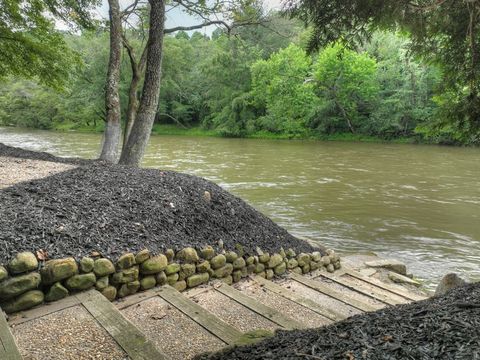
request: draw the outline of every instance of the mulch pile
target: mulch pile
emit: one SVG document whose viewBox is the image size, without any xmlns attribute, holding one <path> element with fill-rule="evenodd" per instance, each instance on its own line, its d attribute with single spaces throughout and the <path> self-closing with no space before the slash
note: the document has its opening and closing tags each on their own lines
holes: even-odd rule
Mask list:
<svg viewBox="0 0 480 360">
<path fill-rule="evenodd" d="M 0 156 L 11 157 L 26 159 L 46 161 L 68 164 L 78 165 L 82 165 L 87 164 L 93 161 L 79 158 L 66 158 L 58 157 L 48 153 L 44 152 L 37 152 L 9 146 L 2 143 L 0 143 Z"/>
<path fill-rule="evenodd" d="M 376 359 L 413 359 L 417 360 L 444 359 L 480 359 L 480 282 L 451 290 L 444 296 L 410 304 L 387 308 L 375 312 L 358 315 L 323 328 L 298 331 L 278 331 L 275 336 L 250 346 L 238 347 L 214 354 L 201 356 L 197 359 L 222 360 L 242 359 L 246 360 L 265 359 L 341 359 L 345 360 Z"/>
<path fill-rule="evenodd" d="M 135 168 L 89 162 L 86 165 L 42 179 L 18 184 L 0 191 L 0 263 L 4 263 L 17 252 L 45 250 L 50 258 L 72 256 L 79 258 L 95 251 L 113 259 L 128 251 L 137 251 L 147 248 L 154 253 L 171 248 L 178 250 L 187 246 L 198 247 L 217 244 L 221 240 L 227 250 L 237 250 L 240 244 L 246 254 L 253 254 L 258 246 L 263 250 L 272 252 L 292 247 L 298 252 L 303 251 L 310 252 L 314 249 L 307 243 L 294 237 L 243 201 L 213 183 L 201 178 L 175 172 Z M 211 195 L 210 201 L 204 196 L 207 190 Z M 8 155 L 0 149 L 0 156 Z"/>
</svg>

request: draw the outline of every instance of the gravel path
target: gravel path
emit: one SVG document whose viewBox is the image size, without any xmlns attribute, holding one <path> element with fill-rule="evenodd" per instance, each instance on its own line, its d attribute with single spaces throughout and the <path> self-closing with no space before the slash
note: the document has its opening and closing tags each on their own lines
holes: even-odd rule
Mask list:
<svg viewBox="0 0 480 360">
<path fill-rule="evenodd" d="M 297 331 L 278 331 L 274 337 L 253 345 L 233 348 L 210 356 L 204 355 L 198 359 L 234 360 L 303 359 L 339 359 L 395 360 L 414 359 L 431 360 L 458 359 L 480 359 L 480 282 L 460 288 L 454 289 L 444 296 L 405 305 L 385 308 L 378 311 L 355 316 L 323 328 Z"/>
<path fill-rule="evenodd" d="M 125 360 L 130 359 L 112 338 L 82 306 L 75 306 L 51 314 L 38 319 L 29 321 L 17 326 L 12 329 L 22 356 L 27 360 L 85 360 L 89 359 L 110 360 Z"/>
</svg>

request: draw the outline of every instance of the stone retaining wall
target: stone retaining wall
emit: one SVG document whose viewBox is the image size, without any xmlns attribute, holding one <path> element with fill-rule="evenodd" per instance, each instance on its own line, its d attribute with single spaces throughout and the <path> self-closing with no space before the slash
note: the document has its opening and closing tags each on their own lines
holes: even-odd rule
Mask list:
<svg viewBox="0 0 480 360">
<path fill-rule="evenodd" d="M 115 261 L 103 257 L 99 254 L 93 254 L 78 261 L 73 258 L 57 259 L 40 262 L 33 253 L 27 252 L 18 253 L 9 263 L 0 267 L 0 307 L 8 314 L 28 309 L 43 303 L 59 300 L 73 293 L 87 290 L 94 287 L 111 301 L 157 286 L 168 284 L 180 291 L 206 283 L 211 279 L 220 279 L 229 285 L 250 274 L 256 274 L 268 279 L 281 275 L 287 271 L 291 271 L 302 274 L 322 268 L 329 272 L 333 272 L 341 267 L 339 256 L 332 250 L 327 250 L 325 254 L 318 252 L 297 254 L 291 249 L 270 255 L 258 249 L 255 256 L 244 255 L 241 249 L 236 252 L 223 250 L 216 252 L 213 247 L 208 246 L 201 249 L 185 248 L 176 253 L 171 248 L 163 254 L 153 255 L 146 249 L 136 254 L 130 253 L 125 254 Z"/>
</svg>

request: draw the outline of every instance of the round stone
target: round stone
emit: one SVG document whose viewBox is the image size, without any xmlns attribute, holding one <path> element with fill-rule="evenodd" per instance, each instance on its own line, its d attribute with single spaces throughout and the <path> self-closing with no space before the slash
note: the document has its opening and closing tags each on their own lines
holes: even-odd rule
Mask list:
<svg viewBox="0 0 480 360">
<path fill-rule="evenodd" d="M 168 265 L 168 261 L 166 256 L 162 254 L 160 254 L 149 259 L 142 263 L 140 267 L 141 273 L 146 275 L 159 273 L 160 272 L 166 269 L 167 265 Z"/>
<path fill-rule="evenodd" d="M 17 254 L 9 263 L 8 266 L 11 274 L 19 274 L 24 273 L 30 271 L 37 270 L 38 266 L 38 262 L 34 254 L 30 252 L 22 252 Z"/>
<path fill-rule="evenodd" d="M 95 285 L 96 281 L 96 277 L 94 273 L 89 273 L 85 274 L 78 274 L 73 276 L 66 280 L 65 284 L 68 289 L 77 291 L 82 290 L 86 290 L 90 288 Z"/>
<path fill-rule="evenodd" d="M 112 262 L 109 260 L 105 258 L 101 258 L 94 261 L 94 271 L 95 275 L 101 277 L 109 275 L 115 273 L 115 268 Z"/>
<path fill-rule="evenodd" d="M 135 255 L 132 253 L 128 253 L 123 255 L 118 259 L 117 264 L 118 269 L 126 269 L 131 267 L 135 265 L 136 263 Z"/>
<path fill-rule="evenodd" d="M 150 253 L 148 249 L 143 249 L 136 254 L 135 259 L 136 264 L 140 264 L 144 262 L 145 261 L 150 258 Z"/>
<path fill-rule="evenodd" d="M 47 261 L 44 267 L 40 271 L 42 279 L 42 284 L 49 285 L 54 283 L 68 278 L 78 273 L 78 267 L 76 262 L 74 258 L 67 258 L 65 259 L 59 259 Z"/>
<path fill-rule="evenodd" d="M 222 267 L 226 264 L 226 258 L 223 254 L 219 254 L 211 259 L 210 262 L 212 269 L 216 270 Z"/>
<path fill-rule="evenodd" d="M 80 261 L 80 269 L 82 273 L 88 273 L 93 271 L 94 267 L 94 259 L 93 259 L 89 257 L 83 257 Z"/>
<path fill-rule="evenodd" d="M 199 258 L 197 253 L 195 249 L 190 247 L 183 249 L 177 253 L 176 257 L 177 259 L 186 263 L 194 263 L 198 262 Z"/>
</svg>

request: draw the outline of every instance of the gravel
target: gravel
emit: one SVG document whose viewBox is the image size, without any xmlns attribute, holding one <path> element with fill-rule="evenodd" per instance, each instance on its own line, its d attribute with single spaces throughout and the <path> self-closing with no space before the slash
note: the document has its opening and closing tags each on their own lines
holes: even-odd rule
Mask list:
<svg viewBox="0 0 480 360">
<path fill-rule="evenodd" d="M 0 143 L 0 156 L 10 157 L 24 159 L 37 160 L 68 164 L 78 165 L 87 164 L 93 161 L 79 158 L 70 158 L 58 157 L 45 152 L 40 152 L 32 151 L 10 146 Z"/>
<path fill-rule="evenodd" d="M 409 304 L 386 308 L 375 312 L 354 316 L 343 321 L 318 329 L 287 331 L 278 331 L 275 336 L 254 345 L 229 349 L 211 356 L 203 355 L 197 359 L 239 359 L 251 360 L 260 359 L 382 359 L 389 360 L 420 359 L 424 360 L 463 359 L 480 359 L 480 282 L 452 290 L 443 296 Z"/>
<path fill-rule="evenodd" d="M 128 359 L 127 355 L 111 337 L 82 306 L 74 306 L 34 320 L 29 321 L 17 326 L 12 329 L 14 335 L 22 356 L 27 360 L 85 360 L 89 359 L 120 360 Z"/>
<path fill-rule="evenodd" d="M 244 202 L 213 183 L 202 178 L 170 171 L 136 168 L 91 162 L 45 178 L 17 184 L 0 191 L 0 263 L 6 263 L 16 252 L 45 250 L 51 259 L 69 256 L 77 258 L 96 252 L 113 259 L 126 252 L 137 251 L 147 248 L 155 254 L 170 248 L 177 250 L 189 246 L 198 248 L 222 241 L 227 250 L 236 250 L 240 246 L 248 254 L 254 254 L 257 246 L 266 251 L 272 252 L 292 248 L 299 252 L 311 252 L 315 249 L 306 242 L 293 237 L 285 230 Z"/>
</svg>

